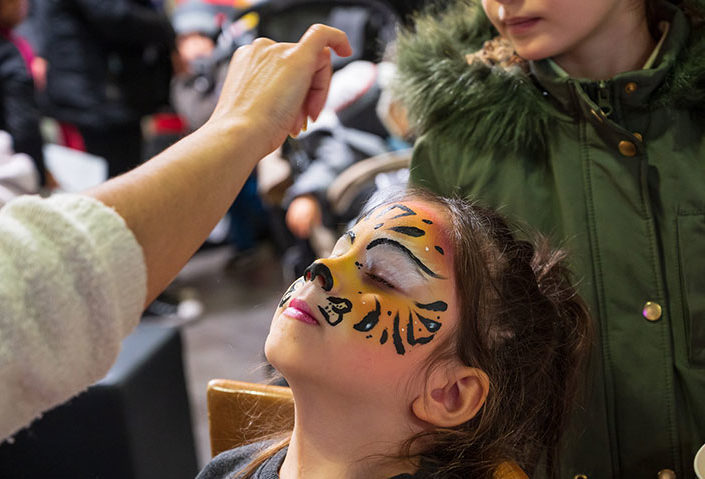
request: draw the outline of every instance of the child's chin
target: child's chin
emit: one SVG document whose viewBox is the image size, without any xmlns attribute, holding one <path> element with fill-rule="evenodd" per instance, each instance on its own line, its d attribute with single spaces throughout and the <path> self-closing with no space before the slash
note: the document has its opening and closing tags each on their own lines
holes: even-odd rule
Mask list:
<svg viewBox="0 0 705 479">
<path fill-rule="evenodd" d="M 527 61 L 538 61 L 550 57 L 550 55 L 545 54 L 542 50 L 525 49 L 517 48 L 516 51 L 518 56 Z"/>
<path fill-rule="evenodd" d="M 280 339 L 276 336 L 278 336 L 276 331 L 270 331 L 265 341 L 264 349 L 264 353 L 267 361 L 273 364 L 274 361 L 276 361 L 277 351 L 281 350 Z"/>
<path fill-rule="evenodd" d="M 530 61 L 536 61 L 541 60 L 555 56 L 560 53 L 555 47 L 555 45 L 542 45 L 542 42 L 536 41 L 526 42 L 528 43 L 523 42 L 513 41 L 512 45 L 519 56 L 525 60 Z"/>
<path fill-rule="evenodd" d="M 296 367 L 297 363 L 303 362 L 302 351 L 298 348 L 279 331 L 270 331 L 265 342 L 264 349 L 265 357 L 270 364 L 281 373 L 285 375 L 286 371 Z"/>
</svg>

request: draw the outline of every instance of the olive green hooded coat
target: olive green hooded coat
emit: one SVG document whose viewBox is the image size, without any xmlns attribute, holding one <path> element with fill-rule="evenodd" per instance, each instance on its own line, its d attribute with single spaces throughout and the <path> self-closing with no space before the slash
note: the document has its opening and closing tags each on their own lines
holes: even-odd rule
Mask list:
<svg viewBox="0 0 705 479">
<path fill-rule="evenodd" d="M 448 15 L 420 18 L 414 33 L 402 34 L 397 47 L 401 94 L 420 133 L 413 155 L 411 181 L 440 193 L 468 195 L 534 227 L 568 246 L 581 293 L 589 304 L 599 330 L 584 407 L 573 420 L 562 456 L 561 477 L 655 479 L 659 470 L 672 469 L 679 478 L 693 478 L 693 456 L 705 439 L 705 31 L 674 5 L 662 4 L 659 16 L 671 24 L 655 64 L 650 69 L 624 73 L 602 83 L 560 77 L 547 61 L 515 63 L 492 59 L 472 62 L 465 57 L 478 51 L 485 41 L 496 35 L 477 0 L 453 7 Z M 692 6 L 702 8 L 702 0 Z"/>
</svg>

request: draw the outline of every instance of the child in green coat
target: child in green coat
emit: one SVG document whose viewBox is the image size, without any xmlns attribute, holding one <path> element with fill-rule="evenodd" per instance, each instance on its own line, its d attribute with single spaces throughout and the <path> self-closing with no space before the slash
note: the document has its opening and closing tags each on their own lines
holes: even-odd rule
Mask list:
<svg viewBox="0 0 705 479">
<path fill-rule="evenodd" d="M 397 45 L 401 95 L 419 133 L 411 168 L 411 181 L 441 193 L 458 192 L 498 208 L 566 244 L 581 279 L 580 290 L 590 305 L 600 337 L 595 347 L 584 407 L 572 420 L 562 456 L 562 477 L 692 477 L 693 456 L 705 439 L 705 175 L 705 42 L 702 0 L 675 3 L 651 0 L 464 0 L 442 15 L 437 12 L 417 19 L 415 30 L 402 35 Z"/>
</svg>

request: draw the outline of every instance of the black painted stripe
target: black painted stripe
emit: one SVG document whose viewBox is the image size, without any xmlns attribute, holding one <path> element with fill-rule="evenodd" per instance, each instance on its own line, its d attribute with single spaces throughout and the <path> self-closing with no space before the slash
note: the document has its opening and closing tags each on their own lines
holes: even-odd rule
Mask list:
<svg viewBox="0 0 705 479">
<path fill-rule="evenodd" d="M 416 215 L 416 213 L 405 205 L 398 204 L 394 204 L 381 211 L 376 217 L 378 218 L 391 211 L 395 209 L 399 209 L 404 212 L 392 217 L 391 219 L 396 219 L 402 217 Z"/>
<path fill-rule="evenodd" d="M 448 306 L 445 302 L 441 301 L 437 301 L 435 302 L 426 304 L 416 303 L 415 303 L 417 307 L 418 307 L 425 310 L 436 311 L 446 311 Z"/>
<path fill-rule="evenodd" d="M 413 346 L 417 344 L 427 344 L 436 336 L 434 335 L 416 338 L 414 332 L 413 317 L 411 313 L 409 313 L 409 319 L 407 327 L 407 341 L 409 345 Z"/>
<path fill-rule="evenodd" d="M 376 305 L 376 309 L 368 312 L 362 320 L 354 325 L 353 328 L 358 331 L 365 332 L 369 331 L 374 328 L 377 324 L 379 320 L 381 313 L 381 309 L 379 301 L 375 299 Z"/>
<path fill-rule="evenodd" d="M 399 329 L 399 315 L 397 314 L 394 319 L 393 332 L 393 342 L 397 353 L 401 355 L 405 355 L 405 349 L 401 337 Z"/>
<path fill-rule="evenodd" d="M 425 235 L 425 231 L 419 228 L 411 226 L 396 226 L 388 229 L 408 236 L 415 237 L 420 237 Z"/>
<path fill-rule="evenodd" d="M 440 328 L 442 324 L 439 322 L 422 316 L 418 313 L 415 314 L 419 320 L 429 332 L 433 332 L 433 333 L 437 332 Z"/>
</svg>

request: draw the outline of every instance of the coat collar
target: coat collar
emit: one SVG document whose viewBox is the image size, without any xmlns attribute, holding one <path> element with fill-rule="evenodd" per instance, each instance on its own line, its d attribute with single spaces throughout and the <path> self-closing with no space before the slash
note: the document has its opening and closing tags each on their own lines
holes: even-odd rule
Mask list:
<svg viewBox="0 0 705 479">
<path fill-rule="evenodd" d="M 552 71 L 547 72 L 541 61 L 525 69 L 511 61 L 467 62 L 468 54 L 481 56 L 483 44 L 496 35 L 478 0 L 458 0 L 446 13 L 432 12 L 418 18 L 414 31 L 401 32 L 396 49 L 399 74 L 396 93 L 406 106 L 419 134 L 429 134 L 446 144 L 478 154 L 500 155 L 521 152 L 534 156 L 545 156 L 555 121 L 572 121 L 568 115 L 579 105 L 575 97 L 580 80 L 561 79 Z M 646 100 L 650 100 L 649 108 L 665 106 L 705 110 L 705 31 L 701 28 L 688 28 L 690 18 L 672 4 L 664 2 L 665 18 L 671 18 L 671 27 L 655 67 L 649 70 L 624 73 L 611 79 L 611 86 L 620 98 L 625 94 L 626 84 L 633 80 L 639 87 L 622 105 L 644 105 Z M 705 10 L 705 0 L 689 0 L 700 11 Z"/>
<path fill-rule="evenodd" d="M 576 99 L 585 96 L 574 92 L 588 92 L 592 89 L 605 88 L 610 89 L 610 97 L 624 106 L 635 108 L 643 108 L 652 103 L 652 96 L 660 94 L 662 86 L 669 75 L 674 69 L 679 54 L 684 48 L 688 40 L 690 31 L 688 20 L 680 10 L 671 4 L 664 4 L 661 11 L 663 19 L 669 22 L 670 26 L 652 68 L 637 70 L 619 74 L 609 80 L 603 82 L 581 79 L 575 79 L 558 74 L 548 60 L 529 62 L 531 72 L 538 84 L 558 102 L 564 110 L 575 113 L 576 109 L 584 110 L 583 106 L 576 104 Z M 600 107 L 590 102 L 590 110 Z"/>
</svg>

